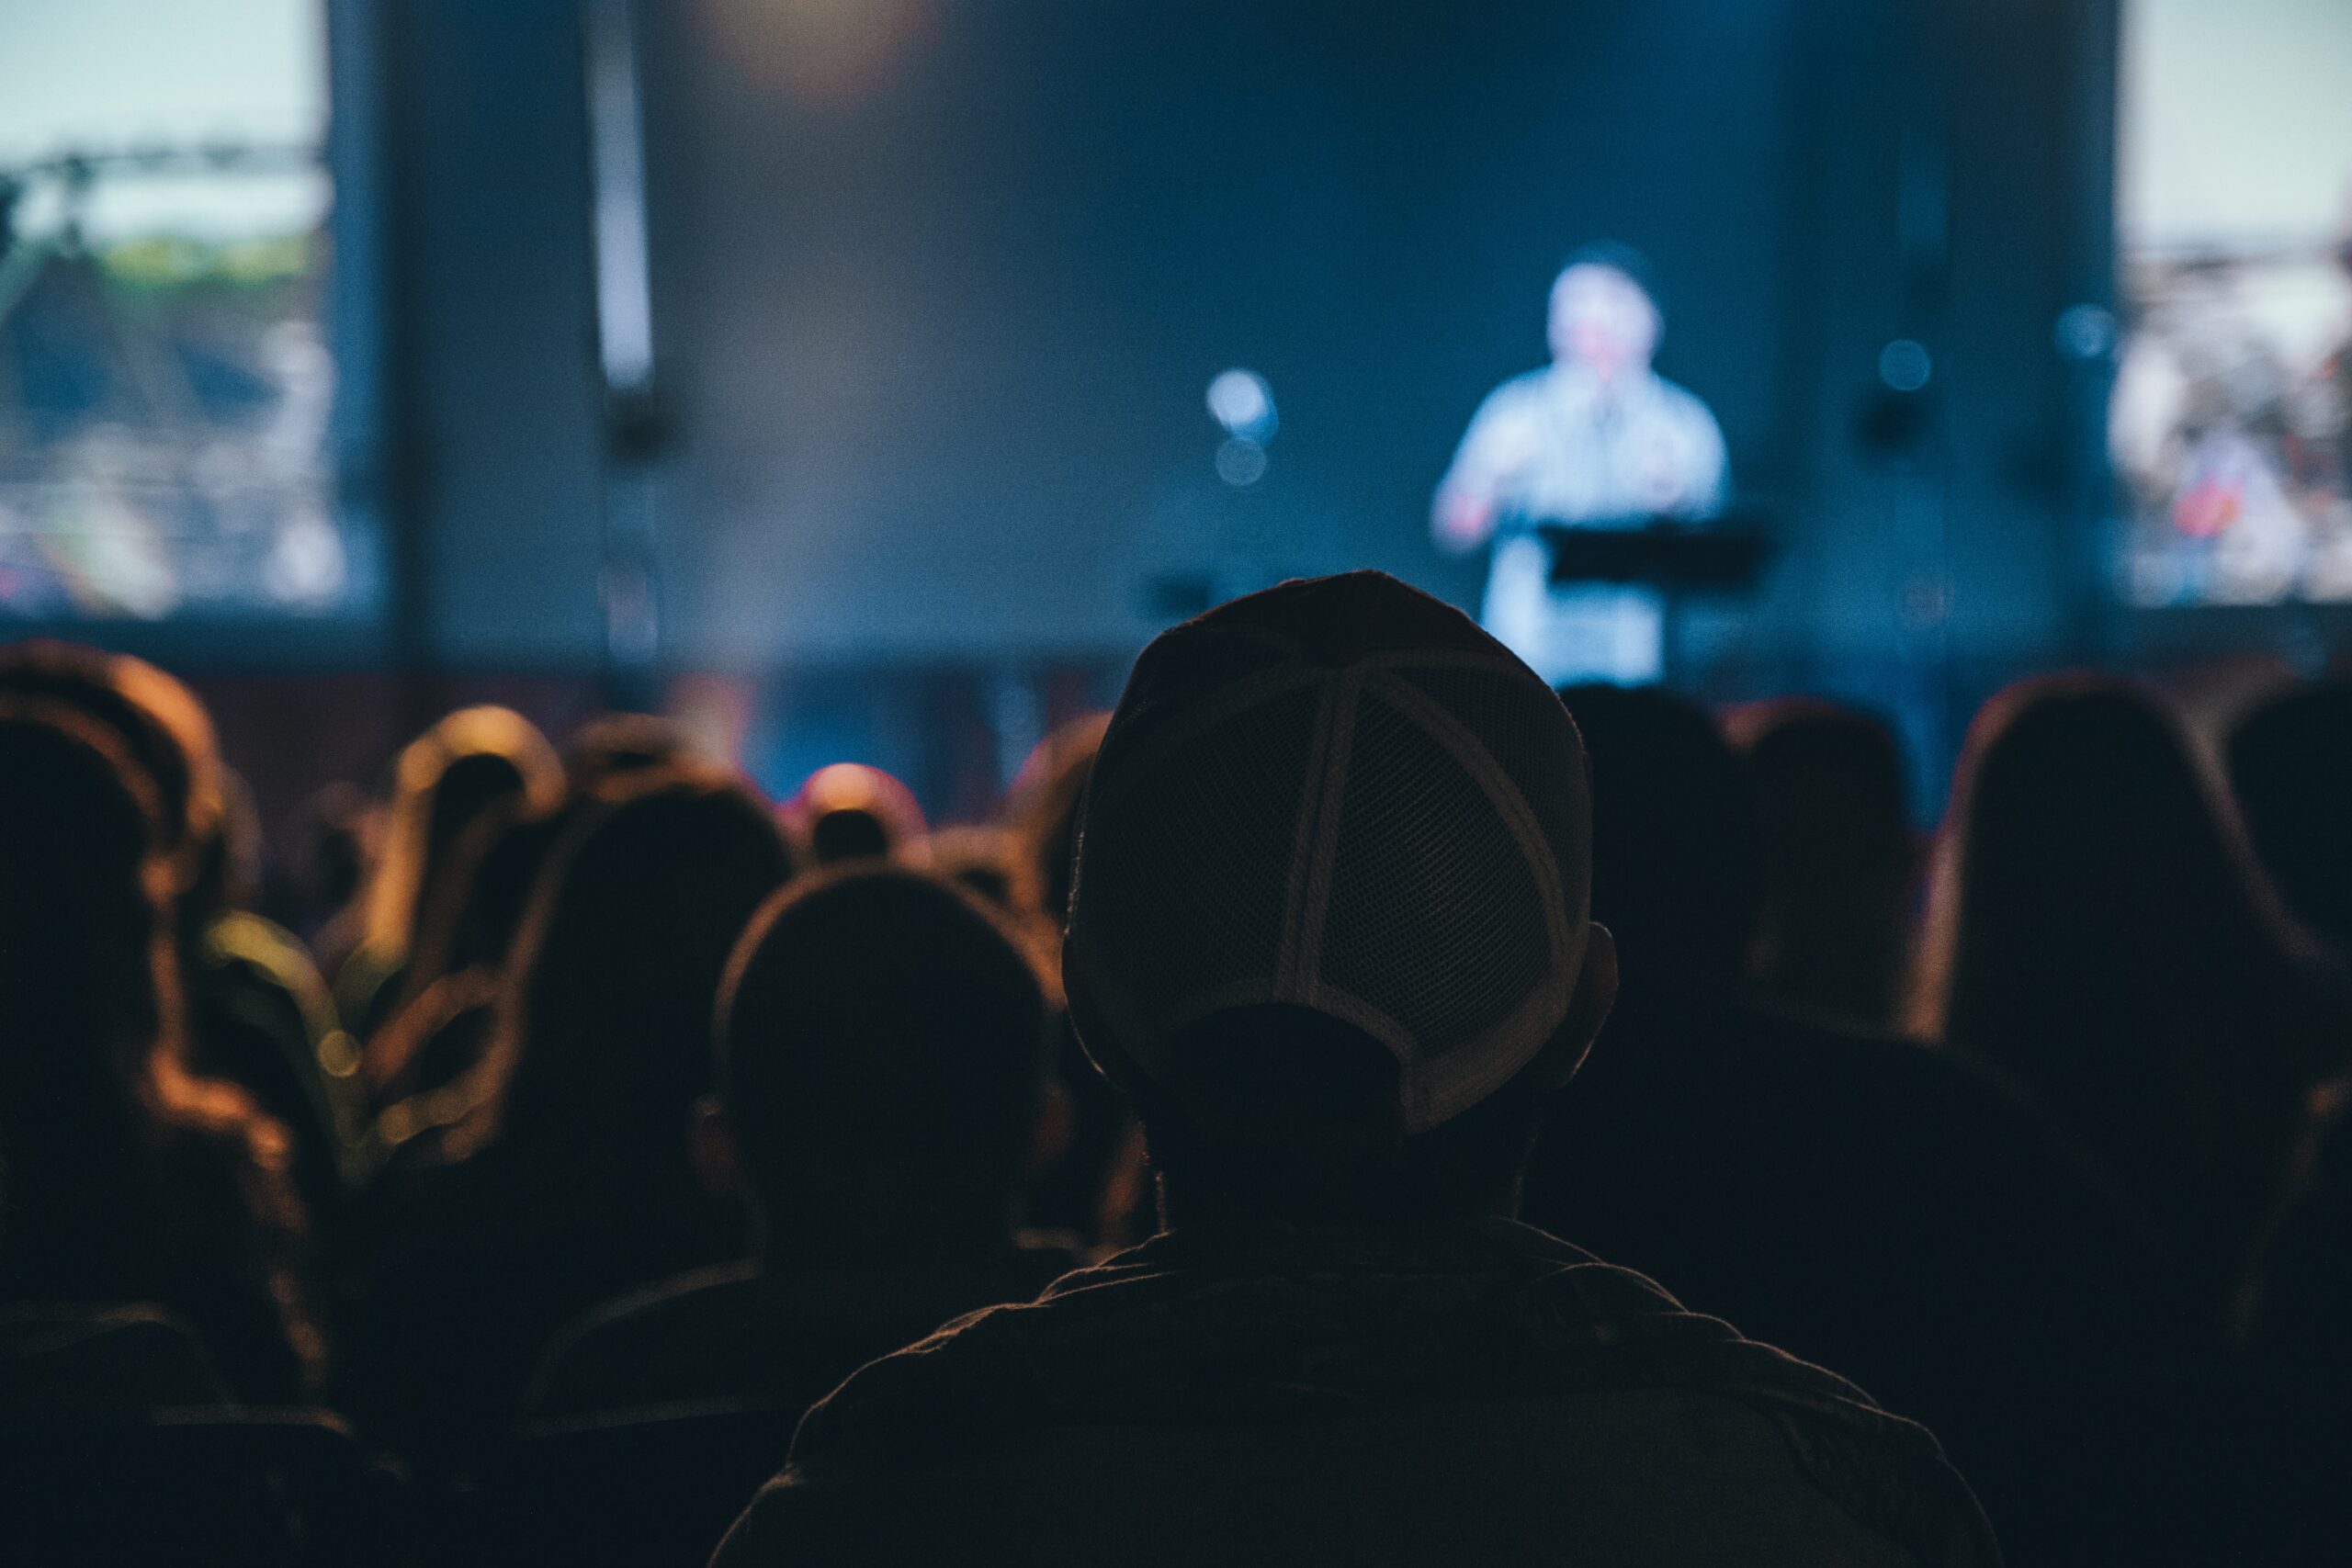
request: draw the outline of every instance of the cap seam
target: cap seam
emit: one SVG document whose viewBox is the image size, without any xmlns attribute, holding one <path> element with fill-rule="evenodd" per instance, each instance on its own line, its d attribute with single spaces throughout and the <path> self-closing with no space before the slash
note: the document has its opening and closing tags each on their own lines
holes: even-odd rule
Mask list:
<svg viewBox="0 0 2352 1568">
<path fill-rule="evenodd" d="M 1455 759 L 1487 797 L 1517 843 L 1537 886 L 1552 963 L 1524 1005 L 1551 1020 L 1534 1042 L 1539 1043 L 1566 1014 L 1584 958 L 1577 910 L 1569 908 L 1570 890 L 1534 809 L 1503 764 L 1458 719 L 1408 681 L 1394 674 L 1375 672 L 1370 678 L 1385 700 L 1416 723 Z M 1429 1097 L 1420 1108 L 1421 1114 L 1443 1121 L 1439 1097 Z"/>
<path fill-rule="evenodd" d="M 1278 941 L 1272 976 L 1278 996 L 1294 997 L 1300 995 L 1301 953 L 1307 943 L 1300 926 L 1308 908 L 1306 899 L 1312 875 L 1322 798 L 1327 792 L 1326 766 L 1338 720 L 1337 682 L 1325 674 L 1316 678 L 1317 704 L 1300 780 L 1289 855 L 1285 869 Z"/>
<path fill-rule="evenodd" d="M 1319 764 L 1320 787 L 1312 821 L 1306 825 L 1311 837 L 1306 878 L 1297 916 L 1298 932 L 1297 966 L 1292 981 L 1297 995 L 1311 1004 L 1321 990 L 1321 950 L 1328 923 L 1334 863 L 1337 856 L 1354 739 L 1361 714 L 1364 672 L 1357 666 L 1342 669 L 1326 689 L 1333 717 Z"/>
<path fill-rule="evenodd" d="M 1171 721 L 1164 729 L 1138 743 L 1129 742 L 1135 749 L 1118 759 L 1118 765 L 1108 777 L 1097 771 L 1102 786 L 1098 791 L 1091 778 L 1087 815 L 1108 814 L 1158 769 L 1170 754 L 1210 728 L 1233 717 L 1237 714 L 1297 690 L 1311 688 L 1320 678 L 1317 672 L 1292 664 L 1276 665 L 1236 681 L 1192 705 L 1195 710 Z M 1111 737 L 1106 735 L 1104 750 L 1111 750 Z"/>
</svg>

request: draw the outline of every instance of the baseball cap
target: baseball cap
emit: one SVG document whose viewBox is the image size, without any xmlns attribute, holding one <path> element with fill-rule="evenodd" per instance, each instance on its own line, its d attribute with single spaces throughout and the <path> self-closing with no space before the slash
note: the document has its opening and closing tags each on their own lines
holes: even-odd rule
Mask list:
<svg viewBox="0 0 2352 1568">
<path fill-rule="evenodd" d="M 1087 795 L 1062 968 L 1075 1019 L 1097 1064 L 1169 1083 L 1185 1032 L 1225 1010 L 1285 1003 L 1338 1019 L 1380 1043 L 1396 1057 L 1401 1125 L 1408 1134 L 1438 1125 L 1487 1097 L 1535 1056 L 1566 1019 L 1589 931 L 1589 792 L 1581 742 L 1559 699 L 1530 669 L 1460 612 L 1380 572 L 1359 572 L 1286 583 L 1229 603 L 1161 635 L 1140 656 L 1104 737 Z"/>
</svg>

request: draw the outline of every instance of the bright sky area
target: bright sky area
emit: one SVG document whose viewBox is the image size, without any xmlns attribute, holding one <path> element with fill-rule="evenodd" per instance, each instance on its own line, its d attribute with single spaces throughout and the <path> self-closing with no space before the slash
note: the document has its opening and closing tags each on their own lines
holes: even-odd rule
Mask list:
<svg viewBox="0 0 2352 1568">
<path fill-rule="evenodd" d="M 0 0 L 0 168 L 65 151 L 101 151 L 139 145 L 229 141 L 270 144 L 317 144 L 325 131 L 327 110 L 322 0 Z M 327 193 L 323 178 L 278 176 L 227 180 L 128 180 L 104 185 L 85 220 L 97 233 L 182 231 L 219 237 L 285 231 L 314 221 Z M 38 191 L 24 220 L 34 230 L 48 217 Z"/>
<path fill-rule="evenodd" d="M 2352 0 L 2125 0 L 2119 208 L 2125 244 L 2312 247 L 2352 228 Z"/>
<path fill-rule="evenodd" d="M 2120 209 L 2127 243 L 2310 244 L 2352 221 L 2352 0 L 2125 0 Z M 322 0 L 6 0 L 0 4 L 0 167 L 62 150 L 226 139 L 276 143 L 317 141 L 327 121 Z M 232 232 L 281 229 L 324 197 L 316 182 L 254 181 L 247 190 L 108 189 L 91 219 L 93 228 L 188 227 Z"/>
</svg>

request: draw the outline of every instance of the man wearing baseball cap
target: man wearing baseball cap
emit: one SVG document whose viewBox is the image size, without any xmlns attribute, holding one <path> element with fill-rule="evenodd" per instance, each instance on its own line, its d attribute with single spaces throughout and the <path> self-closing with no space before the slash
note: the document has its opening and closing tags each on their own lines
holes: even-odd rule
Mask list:
<svg viewBox="0 0 2352 1568">
<path fill-rule="evenodd" d="M 1999 1561 L 1980 1512 L 1929 1437 L 1838 1379 L 1684 1310 L 1655 1284 L 1516 1222 L 1519 1177 L 1545 1098 L 1566 1084 L 1607 1015 L 1617 974 L 1610 934 L 1589 920 L 1589 787 L 1580 741 L 1564 708 L 1533 673 L 1460 613 L 1382 574 L 1290 582 L 1220 607 L 1157 638 L 1136 663 L 1090 782 L 1062 966 L 1073 1019 L 1094 1062 L 1136 1101 L 1161 1186 L 1162 1234 L 1020 1304 L 982 1311 L 857 1372 L 803 1423 L 786 1470 L 762 1493 L 719 1551 L 719 1568 L 799 1562 L 1280 1562 L 1991 1563 Z"/>
</svg>

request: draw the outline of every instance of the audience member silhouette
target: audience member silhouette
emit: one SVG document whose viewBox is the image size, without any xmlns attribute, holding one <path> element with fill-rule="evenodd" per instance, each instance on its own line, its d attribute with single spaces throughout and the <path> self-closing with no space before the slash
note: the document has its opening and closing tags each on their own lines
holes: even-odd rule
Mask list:
<svg viewBox="0 0 2352 1568">
<path fill-rule="evenodd" d="M 684 728 L 673 719 L 651 713 L 614 712 L 595 716 L 574 729 L 562 750 L 565 776 L 572 791 L 591 790 L 617 775 L 693 762 L 695 750 Z"/>
<path fill-rule="evenodd" d="M 38 1420 L 153 1419 L 158 1412 L 227 1407 L 233 1402 L 196 1331 L 177 1315 L 150 1303 L 102 1306 L 25 1303 L 0 1307 L 0 1421 Z"/>
<path fill-rule="evenodd" d="M 196 1331 L 183 1320 L 154 1303 L 99 1305 L 84 1303 L 25 1302 L 0 1304 L 0 1422 L 60 1419 L 151 1418 L 158 1408 L 225 1405 L 231 1399 Z M 8 1250 L 8 1158 L 0 1145 L 0 1269 Z"/>
<path fill-rule="evenodd" d="M 714 1083 L 709 1020 L 729 948 L 754 910 L 792 872 L 788 851 L 765 807 L 723 774 L 656 773 L 612 786 L 567 827 L 543 872 L 504 974 L 487 1054 L 458 1091 L 470 1110 L 413 1148 L 379 1186 L 359 1398 L 377 1419 L 451 1458 L 494 1437 L 509 1419 L 538 1350 L 561 1323 L 618 1292 L 741 1255 L 741 1219 L 696 1179 L 687 1144 L 689 1111 Z"/>
<path fill-rule="evenodd" d="M 358 1077 L 358 1045 L 341 1026 L 329 988 L 299 938 L 251 908 L 259 871 L 258 824 L 243 781 L 222 767 L 223 806 L 215 829 L 198 841 L 193 884 L 179 901 L 178 927 L 189 973 L 188 1062 L 198 1074 L 231 1080 L 249 1089 L 263 1111 L 295 1134 L 294 1173 L 317 1242 L 332 1245 L 351 1196 L 370 1177 L 378 1153 L 366 1095 Z"/>
<path fill-rule="evenodd" d="M 926 829 L 922 813 L 908 786 L 888 773 L 864 764 L 844 762 L 827 766 L 811 774 L 784 811 L 813 863 L 820 866 L 862 860 L 892 858 L 919 849 Z"/>
<path fill-rule="evenodd" d="M 2277 1199 L 2310 1085 L 2341 1065 L 2352 1025 L 2340 984 L 2281 914 L 2177 721 L 2156 700 L 2120 680 L 2084 674 L 2025 682 L 1997 697 L 1977 716 L 1959 767 L 1922 952 L 1918 1021 L 1922 1032 L 1996 1062 L 2032 1086 L 2113 1169 L 2169 1238 L 2179 1273 L 2215 1327 L 2242 1278 L 2256 1227 Z"/>
<path fill-rule="evenodd" d="M 594 784 L 550 807 L 516 795 L 484 809 L 459 837 L 418 921 L 416 944 L 402 982 L 402 998 L 366 1043 L 363 1068 L 371 1092 L 385 1108 L 379 1125 L 385 1144 L 394 1151 L 418 1134 L 448 1125 L 471 1108 L 462 1078 L 479 1064 L 488 1044 L 501 975 L 525 916 L 533 886 L 567 826 L 594 807 L 603 791 Z"/>
<path fill-rule="evenodd" d="M 108 729 L 62 703 L 0 695 L 0 1143 L 9 1160 L 0 1302 L 100 1308 L 153 1303 L 193 1324 L 234 1391 L 254 1401 L 289 1403 L 317 1388 L 326 1358 L 300 1249 L 304 1219 L 289 1177 L 290 1138 L 238 1088 L 188 1071 L 182 977 L 170 928 L 171 863 L 162 852 L 160 796 Z"/>
<path fill-rule="evenodd" d="M 302 939 L 315 955 L 331 948 L 347 953 L 357 942 L 356 928 L 347 938 L 336 931 L 338 922 L 354 929 L 360 913 L 356 904 L 371 862 L 376 807 L 363 790 L 348 780 L 336 780 L 316 790 L 300 803 L 282 830 L 278 858 L 267 866 L 267 912 Z"/>
<path fill-rule="evenodd" d="M 1674 1009 L 1696 998 L 1717 1002 L 1740 991 L 1761 900 L 1755 784 L 1710 716 L 1693 703 L 1660 689 L 1580 683 L 1559 694 L 1584 738 L 1595 779 L 1596 808 L 1610 812 L 1593 837 L 1591 878 L 1602 921 L 1615 935 L 1623 976 L 1619 1017 L 1657 1007 Z M 1626 785 L 1613 789 L 1600 775 L 1604 770 L 1624 770 Z"/>
<path fill-rule="evenodd" d="M 472 971 L 496 972 L 519 931 L 534 882 L 568 824 L 601 801 L 642 789 L 656 776 L 710 777 L 712 765 L 696 760 L 680 727 L 656 715 L 616 713 L 593 718 L 576 730 L 564 750 L 564 791 L 560 797 L 512 796 L 480 813 L 449 851 L 449 871 L 421 912 L 416 964 L 425 981 Z"/>
<path fill-rule="evenodd" d="M 130 764 L 153 786 L 155 852 L 164 859 L 175 896 L 193 881 L 202 845 L 214 830 L 223 807 L 219 757 L 210 721 L 191 692 L 175 677 L 142 660 L 76 644 L 29 638 L 0 649 L 0 693 L 60 702 L 87 716 L 107 731 Z"/>
<path fill-rule="evenodd" d="M 2299 1146 L 2285 1196 L 2262 1235 L 2245 1292 L 2234 1305 L 2233 1325 L 2243 1347 L 2261 1360 L 2338 1374 L 2352 1371 L 2352 1083 L 2338 1079 L 2315 1093 L 2313 1120 Z"/>
<path fill-rule="evenodd" d="M 754 1247 L 748 1261 L 685 1276 L 602 1309 L 560 1342 L 526 1406 L 543 1417 L 685 1403 L 802 1409 L 865 1362 L 922 1337 L 961 1312 L 1028 1297 L 1076 1261 L 1066 1252 L 1016 1245 L 1013 1211 L 1043 1104 L 1046 1004 L 1034 958 L 1001 919 L 948 885 L 917 871 L 849 867 L 785 889 L 756 918 L 738 946 L 720 1000 L 718 1099 L 706 1110 L 696 1136 L 707 1178 L 751 1210 Z"/>
<path fill-rule="evenodd" d="M 1569 1077 L 1607 1013 L 1615 971 L 1609 934 L 1588 922 L 1585 774 L 1575 729 L 1540 681 L 1461 614 L 1376 573 L 1287 584 L 1233 603 L 1158 638 L 1137 663 L 1091 780 L 1064 961 L 1065 986 L 1089 1052 L 1137 1101 L 1161 1182 L 1164 1234 L 1023 1303 L 985 1311 L 855 1374 L 803 1422 L 789 1465 L 738 1524 L 716 1560 L 727 1568 L 782 1561 L 1361 1562 L 1743 1561 L 1994 1562 L 1982 1517 L 1929 1438 L 1838 1379 L 1687 1312 L 1650 1283 L 1509 1218 L 1543 1098 Z"/>
<path fill-rule="evenodd" d="M 2340 959 L 2352 960 L 2352 682 L 2338 679 L 2283 692 L 2245 715 L 2227 738 L 2226 755 L 2230 783 L 2254 848 L 2276 887 L 2296 917 L 2329 944 Z"/>
<path fill-rule="evenodd" d="M 487 1045 L 500 972 L 522 922 L 533 884 L 568 824 L 616 790 L 625 793 L 654 776 L 708 771 L 693 761 L 683 733 L 670 721 L 647 714 L 609 714 L 588 721 L 565 748 L 564 791 L 559 799 L 526 794 L 509 796 L 480 811 L 452 845 L 415 921 L 416 937 L 402 985 L 402 998 L 367 1043 L 368 1084 L 387 1108 L 381 1129 L 391 1146 L 447 1124 L 469 1109 L 460 1079 L 478 1064 Z"/>
<path fill-rule="evenodd" d="M 102 727 L 152 790 L 171 938 L 187 1016 L 179 1032 L 183 1065 L 199 1076 L 237 1084 L 292 1138 L 290 1171 L 312 1227 L 330 1232 L 369 1158 L 366 1107 L 355 1077 L 349 1042 L 339 1035 L 315 967 L 293 937 L 245 909 L 236 876 L 236 835 L 258 830 L 235 819 L 231 776 L 220 761 L 210 719 L 193 693 L 175 677 L 141 660 L 64 642 L 31 641 L 0 649 L 0 691 L 63 703 Z"/>
<path fill-rule="evenodd" d="M 1898 1023 L 1920 867 L 1919 847 L 1908 818 L 1903 756 L 1894 729 L 1881 718 L 1819 701 L 1792 699 L 1749 705 L 1726 716 L 1725 730 L 1747 766 L 1758 831 L 1758 909 L 1747 967 L 1757 996 L 1778 1006 L 1871 1029 L 1890 1029 Z"/>
<path fill-rule="evenodd" d="M 1625 983 L 1617 1011 L 1574 1089 L 1554 1108 L 1529 1169 L 1524 1210 L 1531 1222 L 1656 1279 L 1683 1301 L 1842 1373 L 1931 1426 L 1971 1477 L 2011 1455 L 1996 1446 L 2053 1373 L 2183 1350 L 2186 1314 L 2166 1287 L 2158 1247 L 2107 1176 L 2015 1085 L 1966 1061 L 1745 1001 L 1738 910 L 1752 910 L 1739 869 L 1753 864 L 1750 776 L 1701 709 L 1672 694 L 1592 685 L 1564 694 L 1588 746 L 1593 777 L 1593 915 L 1619 934 Z M 2005 1537 L 2012 1523 L 1986 1494 Z"/>
<path fill-rule="evenodd" d="M 1010 789 L 1002 815 L 1003 823 L 1024 846 L 1040 902 L 1057 932 L 1066 919 L 1077 849 L 1078 829 L 1085 788 L 1110 719 L 1108 712 L 1081 715 L 1054 728 L 1025 761 Z"/>
<path fill-rule="evenodd" d="M 1053 1063 L 1069 1134 L 1058 1141 L 1063 1153 L 1030 1182 L 1024 1209 L 1033 1224 L 1107 1245 L 1125 1246 L 1151 1230 L 1148 1183 L 1133 1179 L 1140 1164 L 1140 1140 L 1128 1101 L 1092 1069 L 1066 1017 L 1057 1024 Z M 1068 721 L 1049 734 L 1024 762 L 1010 790 L 1000 818 L 1017 848 L 1042 926 L 1057 940 L 1068 911 L 1080 805 L 1109 716 L 1094 712 Z"/>
<path fill-rule="evenodd" d="M 365 912 L 358 947 L 334 968 L 334 990 L 342 1018 L 358 1038 L 369 1039 L 397 1005 L 416 988 L 407 986 L 407 971 L 422 935 L 421 927 L 452 853 L 469 825 L 497 803 L 520 796 L 537 812 L 554 808 L 562 789 L 561 767 L 542 736 L 520 714 L 489 705 L 455 711 L 404 748 L 396 763 L 380 851 L 363 897 Z"/>
</svg>

